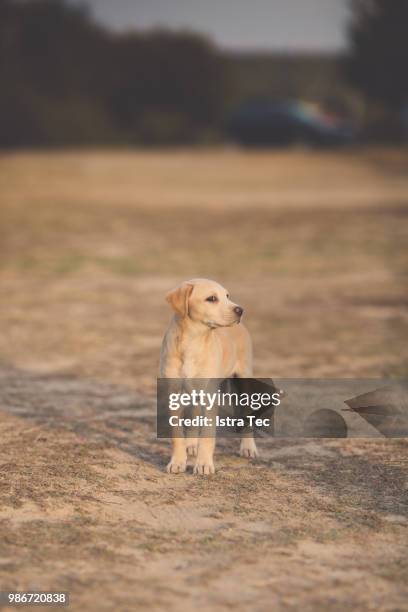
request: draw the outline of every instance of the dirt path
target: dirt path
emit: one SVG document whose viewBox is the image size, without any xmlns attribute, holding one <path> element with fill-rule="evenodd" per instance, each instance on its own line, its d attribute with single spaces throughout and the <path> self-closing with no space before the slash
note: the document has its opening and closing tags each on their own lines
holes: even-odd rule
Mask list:
<svg viewBox="0 0 408 612">
<path fill-rule="evenodd" d="M 69 590 L 74 610 L 177 609 L 300 610 L 407 610 L 408 452 L 408 445 L 401 441 L 261 441 L 262 460 L 250 464 L 237 456 L 235 440 L 219 444 L 216 476 L 198 479 L 190 473 L 169 478 L 163 471 L 168 455 L 167 442 L 154 439 L 154 401 L 126 388 L 67 377 L 40 376 L 3 368 L 1 372 L 1 443 L 0 583 L 16 589 L 32 588 Z"/>
<path fill-rule="evenodd" d="M 236 456 L 237 443 L 219 442 L 215 476 L 201 480 L 190 473 L 169 478 L 164 471 L 168 456 L 167 442 L 155 440 L 155 381 L 161 337 L 170 315 L 163 295 L 182 279 L 206 275 L 223 283 L 245 310 L 255 349 L 255 375 L 262 377 L 408 377 L 407 253 L 408 231 L 408 156 L 405 150 L 322 152 L 288 151 L 249 153 L 238 151 L 192 151 L 31 153 L 0 155 L 0 582 L 1 588 L 70 590 L 73 610 L 207 610 L 317 612 L 400 612 L 408 610 L 408 446 L 406 441 L 372 440 L 363 441 L 261 440 L 261 460 L 252 464 Z"/>
</svg>

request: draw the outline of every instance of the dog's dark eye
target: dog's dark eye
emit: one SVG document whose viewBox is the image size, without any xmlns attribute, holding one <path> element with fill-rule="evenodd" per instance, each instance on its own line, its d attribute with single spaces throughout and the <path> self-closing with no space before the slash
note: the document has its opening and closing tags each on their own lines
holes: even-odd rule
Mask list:
<svg viewBox="0 0 408 612">
<path fill-rule="evenodd" d="M 214 295 L 213 295 L 206 298 L 206 301 L 211 302 L 216 302 L 218 301 L 216 296 Z"/>
<path fill-rule="evenodd" d="M 227 294 L 226 297 L 228 300 L 230 298 L 230 294 Z"/>
</svg>

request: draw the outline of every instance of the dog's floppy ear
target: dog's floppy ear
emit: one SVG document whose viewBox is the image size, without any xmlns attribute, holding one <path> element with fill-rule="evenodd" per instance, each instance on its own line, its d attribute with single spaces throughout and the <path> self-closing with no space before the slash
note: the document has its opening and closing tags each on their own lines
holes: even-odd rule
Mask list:
<svg viewBox="0 0 408 612">
<path fill-rule="evenodd" d="M 166 299 L 176 313 L 183 317 L 188 316 L 188 301 L 193 289 L 193 284 L 185 282 L 175 289 L 171 291 L 166 295 Z"/>
</svg>

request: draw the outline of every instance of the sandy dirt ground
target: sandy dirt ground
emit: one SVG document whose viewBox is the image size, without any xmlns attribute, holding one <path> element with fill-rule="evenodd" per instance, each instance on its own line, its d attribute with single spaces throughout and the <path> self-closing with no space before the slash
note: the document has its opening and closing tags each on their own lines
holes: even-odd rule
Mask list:
<svg viewBox="0 0 408 612">
<path fill-rule="evenodd" d="M 406 283 L 408 268 L 408 152 L 377 150 L 322 154 L 302 151 L 262 153 L 206 151 L 29 153 L 0 155 L 0 589 L 69 590 L 72 610 L 224 610 L 331 611 L 358 610 L 394 612 L 408 610 L 408 443 L 404 440 L 260 440 L 261 459 L 251 463 L 237 456 L 237 440 L 218 441 L 215 476 L 165 475 L 169 444 L 155 436 L 155 381 L 161 337 L 170 315 L 162 296 L 180 280 L 198 275 L 214 278 L 228 287 L 234 300 L 246 307 L 246 323 L 254 339 L 256 375 L 278 377 L 408 377 L 408 320 Z"/>
</svg>

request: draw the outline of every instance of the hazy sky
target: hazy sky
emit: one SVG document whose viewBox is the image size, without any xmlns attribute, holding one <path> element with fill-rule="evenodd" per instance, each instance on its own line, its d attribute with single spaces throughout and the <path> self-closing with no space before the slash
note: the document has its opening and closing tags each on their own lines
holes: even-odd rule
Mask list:
<svg viewBox="0 0 408 612">
<path fill-rule="evenodd" d="M 221 46 L 232 49 L 281 49 L 336 50 L 345 45 L 344 28 L 348 18 L 347 0 L 86 0 L 96 18 L 106 24 L 117 29 L 136 28 L 142 29 L 160 26 L 194 29 L 208 34 Z"/>
</svg>

